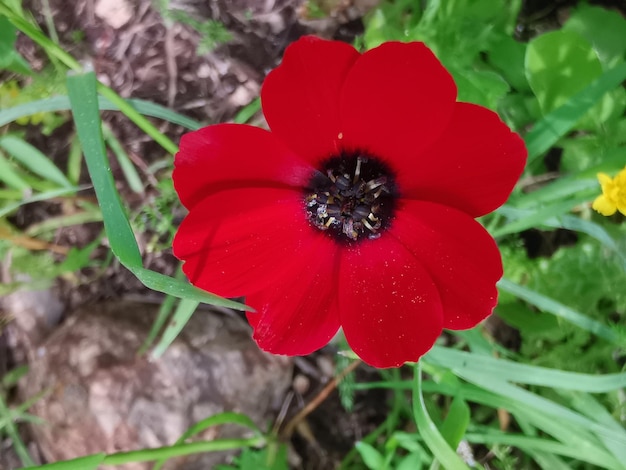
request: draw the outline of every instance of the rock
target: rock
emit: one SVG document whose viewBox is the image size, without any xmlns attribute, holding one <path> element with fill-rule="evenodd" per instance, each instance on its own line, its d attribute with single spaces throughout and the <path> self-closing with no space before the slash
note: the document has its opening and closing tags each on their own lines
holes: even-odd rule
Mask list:
<svg viewBox="0 0 626 470">
<path fill-rule="evenodd" d="M 208 311 L 197 311 L 179 336 L 160 359 L 153 360 L 136 355 L 155 318 L 157 306 L 128 302 L 115 302 L 86 307 L 75 313 L 37 349 L 37 356 L 23 386 L 23 394 L 28 397 L 47 389 L 47 394 L 30 410 L 48 423 L 33 427 L 33 432 L 46 459 L 50 461 L 69 459 L 98 452 L 112 453 L 173 444 L 193 423 L 223 411 L 238 411 L 247 415 L 264 429 L 273 412 L 279 407 L 284 393 L 291 381 L 292 365 L 290 359 L 264 354 L 250 338 L 249 326 L 239 317 Z M 170 462 L 169 469 L 208 469 L 225 460 L 225 453 L 194 455 Z M 202 438 L 243 437 L 247 431 L 236 426 L 225 426 L 205 434 Z M 128 470 L 141 470 L 151 468 L 151 464 L 137 463 L 118 467 Z"/>
<path fill-rule="evenodd" d="M 127 24 L 132 18 L 134 14 L 133 7 L 125 0 L 96 0 L 95 7 L 95 14 L 111 27 L 115 29 L 118 29 Z"/>
<path fill-rule="evenodd" d="M 56 295 L 49 289 L 33 290 L 21 289 L 0 298 L 0 310 L 7 313 L 15 322 L 19 328 L 23 339 L 28 342 L 29 346 L 39 344 L 60 321 L 63 311 L 63 305 Z M 19 279 L 26 282 L 28 279 Z"/>
</svg>

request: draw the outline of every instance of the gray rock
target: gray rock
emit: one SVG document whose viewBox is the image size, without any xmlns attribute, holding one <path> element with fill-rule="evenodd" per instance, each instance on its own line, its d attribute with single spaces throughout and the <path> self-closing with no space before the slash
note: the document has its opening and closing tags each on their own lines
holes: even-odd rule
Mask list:
<svg viewBox="0 0 626 470">
<path fill-rule="evenodd" d="M 291 382 L 292 360 L 262 353 L 251 339 L 248 325 L 240 317 L 205 310 L 196 312 L 182 332 L 161 358 L 153 360 L 136 354 L 155 319 L 157 306 L 127 302 L 114 302 L 86 307 L 75 313 L 38 348 L 22 391 L 28 397 L 45 390 L 47 394 L 30 410 L 48 422 L 33 428 L 33 432 L 45 458 L 50 461 L 64 460 L 98 452 L 112 453 L 173 444 L 193 423 L 223 411 L 237 411 L 248 415 L 264 430 Z M 225 453 L 195 455 L 173 461 L 167 468 L 185 469 L 208 468 L 225 459 Z M 247 430 L 229 425 L 204 432 L 203 439 L 245 436 Z M 151 468 L 149 464 L 139 463 L 116 467 L 130 470 Z"/>
</svg>

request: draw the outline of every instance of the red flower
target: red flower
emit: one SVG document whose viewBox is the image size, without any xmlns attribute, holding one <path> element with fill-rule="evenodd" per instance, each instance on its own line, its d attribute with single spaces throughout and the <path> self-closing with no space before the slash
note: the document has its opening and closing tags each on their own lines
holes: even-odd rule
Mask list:
<svg viewBox="0 0 626 470">
<path fill-rule="evenodd" d="M 226 297 L 244 296 L 257 313 L 247 314 L 260 348 L 277 354 L 304 355 L 325 346 L 342 326 L 348 342 L 357 355 L 373 366 L 390 367 L 417 360 L 430 349 L 443 329 L 468 329 L 489 315 L 497 302 L 496 282 L 502 275 L 501 257 L 493 239 L 474 218 L 489 213 L 504 203 L 523 169 L 527 154 L 522 140 L 502 123 L 495 113 L 476 105 L 457 102 L 454 80 L 424 44 L 390 42 L 361 54 L 348 44 L 306 36 L 288 47 L 281 65 L 267 76 L 261 93 L 263 110 L 271 131 L 245 125 L 219 124 L 184 135 L 175 161 L 174 182 L 182 203 L 190 210 L 174 239 L 174 252 L 184 263 L 183 270 L 194 285 Z"/>
</svg>

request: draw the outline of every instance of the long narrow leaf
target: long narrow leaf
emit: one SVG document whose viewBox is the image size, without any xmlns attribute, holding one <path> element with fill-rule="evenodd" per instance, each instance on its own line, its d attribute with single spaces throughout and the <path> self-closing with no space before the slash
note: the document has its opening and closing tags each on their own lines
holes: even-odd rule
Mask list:
<svg viewBox="0 0 626 470">
<path fill-rule="evenodd" d="M 140 252 L 131 227 L 113 180 L 104 147 L 96 90 L 97 83 L 94 72 L 71 75 L 67 77 L 67 87 L 79 139 L 83 148 L 88 168 L 102 212 L 106 232 L 113 252 L 124 266 L 134 273 L 143 284 L 152 289 L 179 297 L 239 309 L 249 310 L 249 308 L 241 304 L 218 297 L 200 290 L 182 281 L 144 268 Z"/>
<path fill-rule="evenodd" d="M 184 326 L 192 316 L 199 304 L 199 302 L 186 299 L 182 299 L 179 303 L 166 328 L 159 342 L 155 347 L 151 354 L 153 358 L 159 358 L 168 348 L 178 335 Z"/>
<path fill-rule="evenodd" d="M 14 106 L 10 108 L 0 110 L 0 127 L 10 123 L 22 117 L 30 116 L 40 112 L 50 112 L 67 111 L 71 109 L 69 97 L 62 95 L 42 99 Z M 202 126 L 199 122 L 165 107 L 145 100 L 137 99 L 126 100 L 135 110 L 144 115 L 164 120 L 192 130 L 198 129 Z M 98 104 L 100 110 L 105 110 L 120 111 L 119 107 L 115 105 L 105 97 L 98 96 Z"/>
<path fill-rule="evenodd" d="M 420 435 L 435 457 L 446 470 L 470 470 L 467 466 L 456 453 L 448 444 L 435 425 L 428 414 L 422 394 L 422 388 L 421 367 L 418 362 L 413 370 L 415 375 L 413 389 L 413 415 L 419 431 Z"/>
<path fill-rule="evenodd" d="M 72 185 L 66 177 L 52 162 L 49 158 L 36 148 L 24 140 L 11 135 L 0 137 L 0 147 L 10 154 L 26 168 L 45 179 L 53 182 L 63 187 L 71 187 Z"/>
<path fill-rule="evenodd" d="M 570 372 L 518 363 L 508 360 L 436 346 L 423 358 L 428 362 L 448 368 L 456 373 L 467 371 L 484 374 L 485 380 L 495 375 L 498 379 L 517 383 L 596 393 L 611 391 L 626 387 L 626 373 L 595 375 Z"/>
<path fill-rule="evenodd" d="M 78 187 L 62 188 L 48 191 L 31 196 L 15 203 L 6 205 L 0 209 L 0 218 L 8 214 L 9 214 L 23 205 L 46 200 L 75 193 L 86 188 L 86 186 L 80 186 Z"/>
</svg>

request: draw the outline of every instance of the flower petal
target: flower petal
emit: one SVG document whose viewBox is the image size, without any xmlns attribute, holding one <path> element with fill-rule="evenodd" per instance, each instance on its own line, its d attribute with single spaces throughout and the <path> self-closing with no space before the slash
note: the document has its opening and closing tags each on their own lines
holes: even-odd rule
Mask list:
<svg viewBox="0 0 626 470">
<path fill-rule="evenodd" d="M 398 184 L 405 198 L 428 200 L 457 208 L 475 217 L 481 216 L 494 210 L 505 202 L 524 169 L 527 153 L 525 146 L 521 138 L 510 130 L 499 118 L 497 114 L 483 107 L 466 103 L 457 103 L 451 122 L 438 141 L 412 164 L 404 166 L 398 170 Z"/>
<path fill-rule="evenodd" d="M 607 216 L 612 216 L 617 210 L 617 206 L 610 201 L 605 195 L 600 195 L 594 200 L 591 207 L 602 215 Z"/>
<path fill-rule="evenodd" d="M 291 44 L 286 50 L 282 63 L 267 76 L 263 84 L 261 96 L 264 115 L 272 131 L 294 151 L 311 162 L 316 163 L 337 152 L 337 137 L 340 132 L 339 107 L 340 91 L 347 73 L 359 54 L 351 45 L 337 41 L 328 41 L 312 36 L 306 36 Z"/>
<path fill-rule="evenodd" d="M 428 273 L 409 251 L 392 237 L 385 233 L 381 239 L 362 242 L 342 253 L 339 302 L 342 326 L 349 345 L 362 360 L 375 367 L 396 367 L 408 361 L 416 361 L 431 348 L 442 330 L 443 317 L 441 303 L 437 289 Z"/>
<path fill-rule="evenodd" d="M 297 262 L 275 283 L 247 297 L 246 302 L 255 309 L 257 313 L 248 313 L 247 317 L 254 328 L 254 338 L 261 349 L 277 354 L 296 355 L 308 354 L 326 345 L 337 332 L 340 326 L 336 292 L 337 286 L 337 255 L 338 245 L 329 238 L 317 232 L 309 241 L 308 245 L 290 256 L 297 256 Z"/>
<path fill-rule="evenodd" d="M 248 188 L 222 191 L 204 199 L 193 208 L 180 225 L 173 242 L 174 255 L 184 261 L 183 270 L 192 284 L 202 289 L 227 297 L 236 297 L 251 294 L 274 283 L 295 263 L 300 263 L 293 255 L 307 249 L 317 235 L 306 220 L 301 192 L 270 188 L 262 189 Z"/>
<path fill-rule="evenodd" d="M 419 261 L 427 270 L 437 286 L 443 307 L 444 328 L 458 330 L 471 328 L 491 314 L 497 302 L 496 282 L 502 277 L 502 265 L 500 253 L 494 240 L 480 224 L 468 215 L 456 209 L 429 202 L 402 200 L 390 231 Z"/>
<path fill-rule="evenodd" d="M 600 173 L 597 173 L 597 178 L 601 186 L 603 191 L 609 191 L 609 189 L 613 184 L 613 178 L 607 174 L 602 172 L 598 172 Z"/>
<path fill-rule="evenodd" d="M 263 187 L 284 185 L 292 187 L 305 186 L 313 171 L 312 167 L 298 158 L 268 131 L 253 126 L 233 124 L 220 124 L 206 127 L 183 135 L 179 151 L 176 155 L 173 176 L 175 187 L 183 204 L 190 209 L 205 197 L 226 188 L 231 189 L 238 187 Z"/>
<path fill-rule="evenodd" d="M 367 151 L 387 160 L 393 166 L 407 160 L 411 165 L 416 155 L 432 144 L 444 130 L 452 114 L 456 99 L 456 87 L 452 78 L 430 50 L 422 43 L 414 42 L 408 43 L 388 42 L 366 52 L 356 61 L 346 79 L 341 98 L 341 113 L 344 148 Z"/>
</svg>

